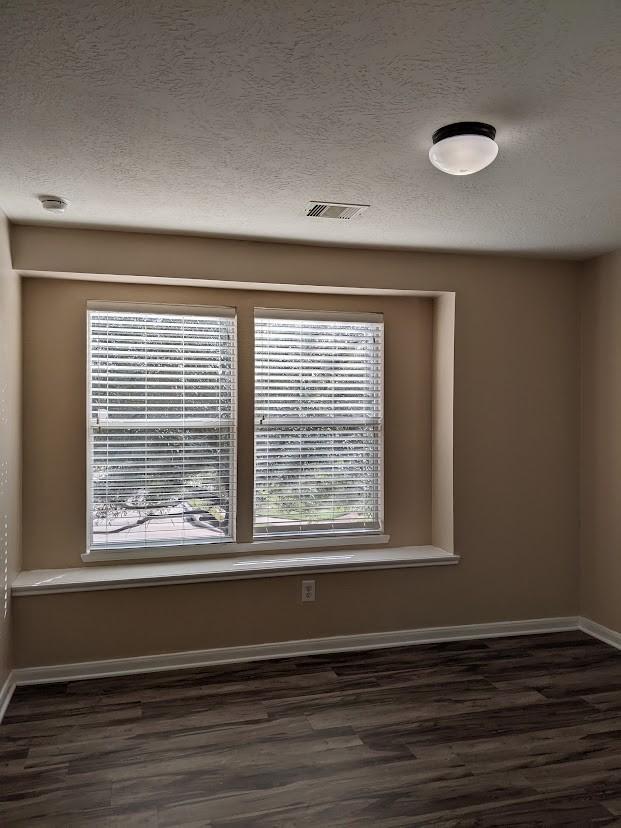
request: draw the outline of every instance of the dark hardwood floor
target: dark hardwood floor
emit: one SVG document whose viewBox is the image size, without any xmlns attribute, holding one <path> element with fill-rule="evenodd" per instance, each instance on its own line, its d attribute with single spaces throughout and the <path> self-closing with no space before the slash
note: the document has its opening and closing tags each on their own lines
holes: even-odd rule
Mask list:
<svg viewBox="0 0 621 828">
<path fill-rule="evenodd" d="M 72 826 L 322 826 L 562 826 L 621 825 L 621 653 L 580 633 L 470 641 L 236 665 L 17 689 L 0 730 L 0 824 Z"/>
</svg>

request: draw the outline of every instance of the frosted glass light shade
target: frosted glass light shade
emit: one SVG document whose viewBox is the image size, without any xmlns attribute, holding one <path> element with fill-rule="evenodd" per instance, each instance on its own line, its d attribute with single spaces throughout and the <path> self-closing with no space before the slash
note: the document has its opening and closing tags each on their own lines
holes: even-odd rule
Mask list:
<svg viewBox="0 0 621 828">
<path fill-rule="evenodd" d="M 475 134 L 461 134 L 445 138 L 432 145 L 429 152 L 430 161 L 437 168 L 451 175 L 470 175 L 483 169 L 493 162 L 498 153 L 498 146 L 495 141 L 485 135 Z"/>
</svg>

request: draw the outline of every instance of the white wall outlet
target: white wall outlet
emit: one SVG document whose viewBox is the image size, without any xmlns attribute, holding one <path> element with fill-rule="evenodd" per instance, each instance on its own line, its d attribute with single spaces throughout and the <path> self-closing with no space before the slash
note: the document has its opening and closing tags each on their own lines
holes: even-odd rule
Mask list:
<svg viewBox="0 0 621 828">
<path fill-rule="evenodd" d="M 302 602 L 315 602 L 315 580 L 302 580 L 301 585 L 301 598 Z"/>
</svg>

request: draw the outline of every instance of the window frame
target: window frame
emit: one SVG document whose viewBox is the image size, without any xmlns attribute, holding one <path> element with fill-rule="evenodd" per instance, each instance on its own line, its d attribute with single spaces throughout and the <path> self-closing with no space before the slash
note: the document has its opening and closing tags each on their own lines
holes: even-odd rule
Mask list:
<svg viewBox="0 0 621 828">
<path fill-rule="evenodd" d="M 239 379 L 238 310 L 236 306 L 222 306 L 89 300 L 86 304 L 86 384 L 85 405 L 86 427 L 86 553 L 82 556 L 82 560 L 129 560 L 137 558 L 164 559 L 172 557 L 209 556 L 209 548 L 226 546 L 237 543 L 237 488 L 239 409 L 238 383 Z M 230 431 L 232 436 L 229 472 L 230 536 L 186 544 L 141 544 L 137 542 L 107 546 L 93 544 L 92 500 L 93 496 L 93 423 L 91 415 L 92 373 L 91 346 L 91 311 L 99 311 L 171 315 L 214 316 L 231 319 L 233 324 L 233 398 Z"/>
<path fill-rule="evenodd" d="M 304 310 L 293 307 L 267 308 L 256 305 L 203 305 L 106 300 L 87 300 L 86 305 L 86 387 L 85 404 L 86 426 L 86 550 L 81 556 L 84 563 L 113 562 L 139 563 L 146 560 L 163 562 L 175 558 L 223 559 L 272 552 L 300 551 L 300 557 L 294 560 L 320 561 L 314 550 L 353 547 L 363 552 L 390 543 L 390 534 L 386 534 L 384 509 L 385 495 L 385 330 L 384 312 L 375 312 L 338 310 L 322 311 Z M 231 317 L 234 322 L 234 356 L 233 446 L 230 471 L 231 537 L 191 544 L 161 545 L 120 544 L 109 547 L 92 545 L 91 503 L 92 499 L 92 451 L 90 405 L 91 395 L 90 310 L 201 315 L 218 315 Z M 378 510 L 379 528 L 370 530 L 344 529 L 342 533 L 302 533 L 263 538 L 254 536 L 254 446 L 256 433 L 254 411 L 254 350 L 241 362 L 244 351 L 239 344 L 245 322 L 252 327 L 254 342 L 254 319 L 259 312 L 290 318 L 335 321 L 370 321 L 383 323 L 379 353 L 379 395 L 380 403 L 378 475 Z M 240 490 L 238 477 L 240 432 L 239 399 L 239 380 L 250 373 L 252 377 L 252 407 L 248 420 L 252 429 L 251 441 L 253 457 L 248 465 L 250 478 L 247 482 L 251 497 L 249 504 L 249 540 L 238 540 Z"/>
<path fill-rule="evenodd" d="M 256 319 L 281 319 L 294 321 L 343 322 L 373 323 L 382 325 L 378 353 L 379 375 L 379 415 L 377 424 L 378 462 L 378 470 L 377 489 L 378 493 L 377 510 L 378 526 L 369 530 L 355 526 L 344 526 L 342 531 L 318 528 L 314 531 L 256 534 L 256 477 L 253 473 L 252 524 L 253 542 L 258 543 L 298 542 L 302 540 L 322 540 L 325 545 L 338 545 L 345 538 L 357 538 L 360 543 L 372 543 L 374 539 L 385 536 L 385 516 L 384 512 L 385 492 L 384 446 L 385 442 L 385 331 L 384 313 L 374 312 L 301 310 L 290 307 L 286 308 L 274 308 L 255 306 L 253 310 L 253 330 L 256 334 Z M 257 417 L 253 416 L 253 444 L 254 448 L 253 471 L 256 467 L 257 435 Z M 358 420 L 345 421 L 342 425 L 369 425 L 362 418 Z M 256 343 L 252 358 L 253 372 L 256 367 Z M 325 426 L 341 424 L 326 417 Z M 290 425 L 296 426 L 298 418 L 291 418 Z M 256 377 L 253 389 L 253 400 L 256 390 Z"/>
</svg>

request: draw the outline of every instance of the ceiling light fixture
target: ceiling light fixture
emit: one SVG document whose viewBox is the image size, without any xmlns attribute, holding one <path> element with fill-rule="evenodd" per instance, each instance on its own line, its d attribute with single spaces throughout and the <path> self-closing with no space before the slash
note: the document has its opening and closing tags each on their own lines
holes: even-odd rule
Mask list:
<svg viewBox="0 0 621 828">
<path fill-rule="evenodd" d="M 60 197 L 48 195 L 41 195 L 39 199 L 43 208 L 48 211 L 56 213 L 62 213 L 68 205 L 68 202 Z"/>
<path fill-rule="evenodd" d="M 470 175 L 483 169 L 493 162 L 498 153 L 498 146 L 495 141 L 496 129 L 488 124 L 477 122 L 461 122 L 442 127 L 433 134 L 431 147 L 429 153 L 429 159 L 434 166 L 442 171 L 452 175 Z"/>
</svg>

